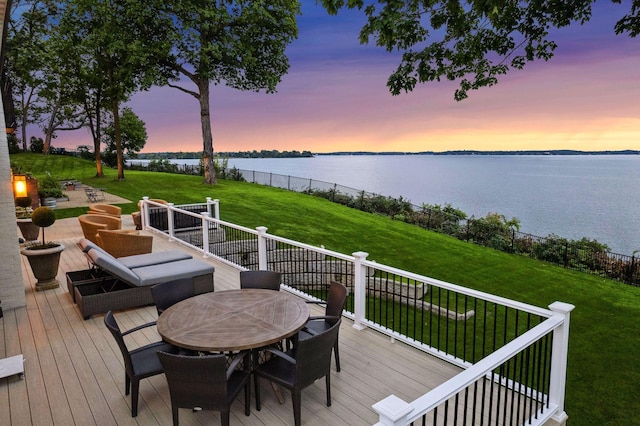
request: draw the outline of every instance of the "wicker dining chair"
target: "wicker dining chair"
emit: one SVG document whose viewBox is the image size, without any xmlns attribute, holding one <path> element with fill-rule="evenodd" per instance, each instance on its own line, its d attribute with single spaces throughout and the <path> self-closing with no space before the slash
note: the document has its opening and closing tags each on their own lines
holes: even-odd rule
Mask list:
<svg viewBox="0 0 640 426">
<path fill-rule="evenodd" d="M 149 377 L 163 373 L 163 369 L 157 354 L 158 350 L 170 353 L 177 353 L 180 349 L 163 341 L 152 343 L 129 351 L 124 340 L 124 336 L 145 328 L 155 325 L 155 322 L 143 324 L 124 332 L 122 332 L 113 315 L 112 311 L 108 311 L 104 318 L 104 322 L 116 341 L 124 359 L 125 373 L 125 395 L 131 394 L 131 416 L 136 418 L 138 410 L 139 384 L 140 380 Z"/>
<path fill-rule="evenodd" d="M 150 288 L 152 297 L 156 306 L 158 314 L 159 315 L 171 306 L 185 299 L 195 296 L 195 289 L 192 278 L 185 278 L 157 284 Z"/>
<path fill-rule="evenodd" d="M 163 367 L 169 388 L 172 409 L 173 425 L 177 426 L 179 422 L 179 408 L 186 408 L 193 409 L 197 407 L 205 410 L 220 411 L 221 425 L 225 426 L 229 425 L 230 406 L 242 390 L 244 390 L 245 406 L 245 415 L 250 416 L 250 352 L 245 351 L 235 354 L 227 368 L 227 356 L 222 354 L 216 355 L 192 356 L 177 355 L 158 351 L 158 356 Z M 241 360 L 243 362 L 242 369 L 238 369 Z"/>
<path fill-rule="evenodd" d="M 303 328 L 293 340 L 294 345 L 296 339 L 303 339 L 310 335 L 315 335 L 323 332 L 330 328 L 341 318 L 348 294 L 348 289 L 342 284 L 338 282 L 332 281 L 329 288 L 326 302 L 322 301 L 307 301 L 307 303 L 322 304 L 326 305 L 325 310 L 325 315 L 319 316 L 311 316 Z M 336 371 L 341 372 L 339 352 L 339 337 L 336 337 L 333 351 L 336 363 Z"/>
<path fill-rule="evenodd" d="M 264 270 L 258 270 L 254 271 L 240 271 L 240 285 L 241 289 L 267 289 L 280 291 L 281 275 L 283 275 L 279 272 Z"/>
<path fill-rule="evenodd" d="M 338 334 L 341 318 L 332 327 L 319 334 L 300 339 L 295 348 L 285 353 L 274 348 L 264 349 L 273 355 L 269 360 L 254 367 L 255 392 L 257 411 L 261 410 L 259 378 L 264 378 L 291 391 L 295 425 L 299 426 L 301 422 L 301 396 L 302 390 L 311 385 L 320 378 L 325 377 L 326 385 L 326 400 L 327 406 L 331 406 L 330 378 L 331 368 L 331 352 Z"/>
</svg>

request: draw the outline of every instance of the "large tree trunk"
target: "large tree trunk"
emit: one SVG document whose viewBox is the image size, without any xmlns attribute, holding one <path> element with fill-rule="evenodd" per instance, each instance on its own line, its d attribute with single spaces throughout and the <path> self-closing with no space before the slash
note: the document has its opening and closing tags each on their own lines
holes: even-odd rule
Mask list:
<svg viewBox="0 0 640 426">
<path fill-rule="evenodd" d="M 27 126 L 25 120 L 23 119 L 21 124 L 22 142 L 22 150 L 25 152 L 27 152 L 27 140 L 26 142 L 27 134 L 27 129 L 26 131 Z"/>
<path fill-rule="evenodd" d="M 101 154 L 99 150 L 100 149 L 96 150 L 95 151 L 95 155 L 96 173 L 95 177 L 104 177 L 104 173 L 102 167 Z M 99 141 L 98 140 L 97 145 L 98 149 L 100 145 Z M 94 140 L 94 146 L 96 146 L 96 142 Z"/>
<path fill-rule="evenodd" d="M 209 81 L 202 77 L 198 82 L 200 108 L 201 112 L 201 122 L 203 142 L 203 151 L 202 155 L 204 172 L 204 184 L 215 184 L 217 183 L 213 161 L 213 146 L 209 98 Z"/>
<path fill-rule="evenodd" d="M 27 126 L 28 112 L 29 104 L 25 105 L 26 102 L 24 92 L 22 92 L 21 95 L 22 100 L 21 121 L 22 145 L 22 149 L 25 153 L 28 150 L 27 145 Z"/>
<path fill-rule="evenodd" d="M 49 154 L 50 152 L 52 136 L 55 126 L 55 120 L 61 104 L 61 100 L 58 96 L 58 98 L 51 113 L 51 114 L 45 133 L 45 137 L 43 149 L 43 154 Z"/>
<path fill-rule="evenodd" d="M 95 177 L 104 177 L 104 174 L 102 166 L 100 146 L 101 140 L 101 110 L 100 106 L 101 96 L 101 92 L 99 89 L 96 94 L 96 106 L 95 111 L 91 111 L 90 104 L 85 97 L 85 110 L 86 112 L 90 130 L 93 138 L 94 152 L 94 159 L 96 166 L 96 173 Z M 92 116 L 92 114 L 95 114 L 95 125 Z"/>
<path fill-rule="evenodd" d="M 116 150 L 117 172 L 117 180 L 124 180 L 125 178 L 124 174 L 122 148 L 121 136 L 121 132 L 119 118 L 119 103 L 117 99 L 113 99 L 112 104 L 115 135 Z"/>
</svg>

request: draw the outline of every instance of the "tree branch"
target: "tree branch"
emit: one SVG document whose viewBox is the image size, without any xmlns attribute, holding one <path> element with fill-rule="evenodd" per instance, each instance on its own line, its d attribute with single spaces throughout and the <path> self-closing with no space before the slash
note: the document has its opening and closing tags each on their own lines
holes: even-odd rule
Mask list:
<svg viewBox="0 0 640 426">
<path fill-rule="evenodd" d="M 177 89 L 183 92 L 191 95 L 199 99 L 199 95 L 200 96 L 197 92 L 186 89 L 180 86 L 169 83 L 167 83 L 167 86 L 170 87 Z"/>
</svg>

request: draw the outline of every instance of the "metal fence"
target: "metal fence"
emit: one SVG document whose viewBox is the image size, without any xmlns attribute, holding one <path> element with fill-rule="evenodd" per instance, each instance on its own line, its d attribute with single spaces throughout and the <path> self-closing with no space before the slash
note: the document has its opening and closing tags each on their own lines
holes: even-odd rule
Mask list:
<svg viewBox="0 0 640 426">
<path fill-rule="evenodd" d="M 503 227 L 491 230 L 478 225 L 484 219 L 462 218 L 455 213 L 450 213 L 447 208 L 437 209 L 414 205 L 401 198 L 395 198 L 324 181 L 265 172 L 233 168 L 220 170 L 220 178 L 241 179 L 252 183 L 322 196 L 340 204 L 366 211 L 386 214 L 397 220 L 402 220 L 430 230 L 447 234 L 462 240 L 508 252 L 559 265 L 563 267 L 615 280 L 640 287 L 640 260 L 634 255 L 627 255 L 615 253 L 602 249 L 602 244 L 592 244 L 584 239 L 576 241 L 552 235 L 546 237 L 538 236 Z M 200 166 L 171 165 L 171 170 L 157 170 L 177 173 L 200 174 Z M 131 168 L 152 170 L 143 165 L 132 165 Z"/>
<path fill-rule="evenodd" d="M 448 213 L 446 209 L 434 209 L 414 205 L 401 198 L 393 198 L 341 185 L 308 178 L 303 178 L 250 170 L 236 170 L 248 182 L 300 192 L 321 195 L 335 202 L 366 211 L 376 210 L 388 214 L 396 219 L 413 223 L 424 228 L 451 235 L 459 239 L 504 251 L 556 264 L 567 268 L 597 275 L 640 287 L 640 260 L 634 255 L 624 255 L 602 250 L 595 244 L 583 240 L 575 241 L 552 235 L 545 237 L 538 236 L 511 229 L 500 228 L 487 232 L 486 228 L 476 226 L 482 219 L 469 218 L 462 219 L 455 214 Z"/>
</svg>

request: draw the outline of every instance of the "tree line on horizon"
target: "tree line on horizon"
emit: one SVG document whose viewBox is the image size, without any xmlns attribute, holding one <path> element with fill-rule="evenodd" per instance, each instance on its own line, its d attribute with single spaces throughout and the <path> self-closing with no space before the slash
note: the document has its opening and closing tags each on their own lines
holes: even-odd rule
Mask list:
<svg viewBox="0 0 640 426">
<path fill-rule="evenodd" d="M 225 158 L 305 158 L 312 157 L 315 155 L 309 151 L 299 151 L 295 150 L 291 151 L 265 150 L 253 150 L 251 151 L 225 152 L 217 152 L 217 156 Z M 167 152 L 141 153 L 136 156 L 136 158 L 141 159 L 197 159 L 201 158 L 201 152 Z"/>
</svg>

